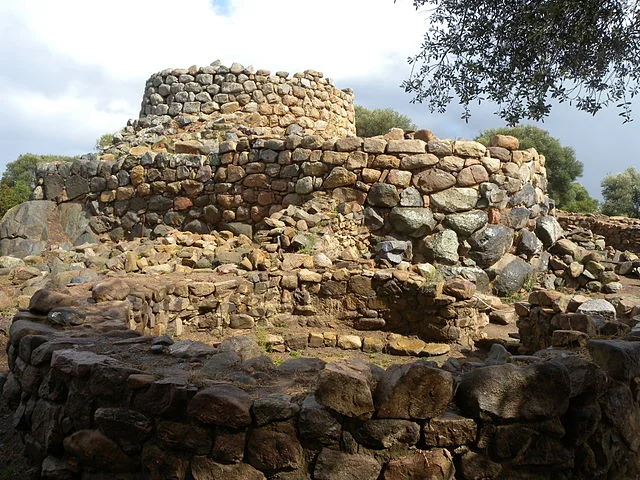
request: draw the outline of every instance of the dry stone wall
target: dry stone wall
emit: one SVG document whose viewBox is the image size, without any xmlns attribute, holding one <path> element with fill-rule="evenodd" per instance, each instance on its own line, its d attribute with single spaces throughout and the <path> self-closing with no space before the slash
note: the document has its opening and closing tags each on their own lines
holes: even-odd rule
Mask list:
<svg viewBox="0 0 640 480">
<path fill-rule="evenodd" d="M 611 246 L 618 250 L 624 251 L 627 250 L 640 255 L 640 220 L 622 217 L 610 217 L 603 215 L 588 215 L 563 212 L 559 212 L 558 219 L 561 225 L 566 229 L 571 227 L 586 230 L 590 230 L 594 233 L 603 236 L 606 240 L 607 245 Z"/>
<path fill-rule="evenodd" d="M 91 216 L 90 223 L 96 234 L 109 234 L 113 240 L 132 237 L 164 235 L 171 227 L 205 234 L 214 229 L 228 228 L 252 236 L 252 226 L 264 228 L 266 217 L 291 204 L 300 204 L 318 192 L 328 193 L 362 214 L 364 222 L 378 239 L 375 255 L 395 265 L 403 260 L 425 260 L 440 264 L 488 267 L 511 250 L 529 259 L 540 253 L 542 246 L 560 235 L 559 227 L 551 217 L 545 217 L 554 207 L 546 195 L 546 174 L 544 159 L 534 149 L 519 150 L 515 138 L 497 136 L 490 148 L 471 141 L 437 139 L 428 130 L 407 136 L 401 131 L 393 131 L 385 137 L 366 138 L 348 137 L 328 141 L 317 135 L 264 138 L 244 137 L 231 133 L 208 155 L 171 153 L 140 149 L 118 159 L 101 159 L 90 155 L 69 164 L 45 164 L 38 167 L 35 197 L 60 203 L 70 201 L 83 203 Z"/>
<path fill-rule="evenodd" d="M 62 294 L 41 292 L 33 297 L 28 310 L 16 314 L 10 332 L 8 354 L 11 373 L 0 381 L 4 399 L 15 412 L 14 426 L 23 433 L 27 453 L 41 465 L 42 478 L 192 479 L 199 480 L 230 478 L 261 479 L 306 478 L 323 479 L 346 478 L 379 479 L 426 478 L 446 480 L 503 479 L 628 479 L 638 477 L 640 416 L 637 379 L 640 373 L 640 343 L 621 340 L 591 340 L 588 355 L 555 350 L 528 357 L 496 356 L 485 364 L 449 365 L 446 370 L 423 360 L 386 369 L 354 359 L 329 363 L 316 359 L 296 358 L 275 366 L 248 337 L 233 337 L 215 347 L 191 341 L 173 342 L 167 337 L 141 336 L 129 330 L 117 304 L 104 303 L 106 309 L 75 304 Z"/>
<path fill-rule="evenodd" d="M 353 102 L 353 93 L 350 89 L 342 90 L 335 87 L 330 79 L 324 78 L 322 73 L 312 70 L 297 73 L 290 77 L 288 72 L 277 72 L 273 74 L 267 70 L 258 70 L 235 63 L 228 68 L 215 61 L 211 66 L 182 69 L 168 69 L 153 75 L 147 81 L 141 107 L 140 118 L 149 121 L 154 117 L 167 116 L 173 118 L 185 115 L 203 116 L 209 120 L 219 119 L 248 128 L 257 134 L 281 136 L 288 134 L 317 134 L 327 138 L 355 135 L 355 116 Z"/>
</svg>

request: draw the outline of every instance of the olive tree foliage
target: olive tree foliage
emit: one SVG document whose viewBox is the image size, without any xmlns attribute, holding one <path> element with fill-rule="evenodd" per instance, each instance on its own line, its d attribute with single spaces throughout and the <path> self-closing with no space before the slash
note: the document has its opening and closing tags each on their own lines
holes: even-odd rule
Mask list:
<svg viewBox="0 0 640 480">
<path fill-rule="evenodd" d="M 403 85 L 406 91 L 414 95 L 414 102 L 425 103 L 433 111 L 443 112 L 455 98 L 463 108 L 463 118 L 469 120 L 471 104 L 489 101 L 498 104 L 498 113 L 510 126 L 522 119 L 540 120 L 549 114 L 552 101 L 569 103 L 579 109 L 594 114 L 606 106 L 615 105 L 625 122 L 631 120 L 630 100 L 638 93 L 640 73 L 640 0 L 412 0 L 416 8 L 427 12 L 428 27 L 419 53 L 408 60 L 413 71 Z"/>
<path fill-rule="evenodd" d="M 410 118 L 390 108 L 384 109 L 368 109 L 364 107 L 355 105 L 355 114 L 356 132 L 359 137 L 369 137 L 386 134 L 392 128 L 401 128 L 404 130 L 414 130 L 417 128 Z"/>
<path fill-rule="evenodd" d="M 603 214 L 612 216 L 617 215 L 638 218 L 640 218 L 640 172 L 632 166 L 623 172 L 616 174 L 609 174 L 601 181 L 602 195 L 604 199 L 601 210 Z"/>
<path fill-rule="evenodd" d="M 99 137 L 96 141 L 94 148 L 96 151 L 101 152 L 108 148 L 112 145 L 113 141 L 113 134 L 109 133 L 106 133 Z"/>
<path fill-rule="evenodd" d="M 485 130 L 475 139 L 488 147 L 491 136 L 499 134 L 513 136 L 519 139 L 521 149 L 526 149 L 532 147 L 545 156 L 548 182 L 547 192 L 549 196 L 555 200 L 558 207 L 569 211 L 578 211 L 589 213 L 597 211 L 598 207 L 598 201 L 591 198 L 585 188 L 575 180 L 583 174 L 583 163 L 576 159 L 575 151 L 570 147 L 563 146 L 558 139 L 551 136 L 548 131 L 532 125 L 520 125 L 515 127 L 508 127 Z"/>
<path fill-rule="evenodd" d="M 21 155 L 15 160 L 7 164 L 0 180 L 0 218 L 12 207 L 28 200 L 34 186 L 36 165 L 40 163 L 67 161 L 74 161 L 77 157 L 53 155 L 40 155 L 28 153 Z"/>
</svg>

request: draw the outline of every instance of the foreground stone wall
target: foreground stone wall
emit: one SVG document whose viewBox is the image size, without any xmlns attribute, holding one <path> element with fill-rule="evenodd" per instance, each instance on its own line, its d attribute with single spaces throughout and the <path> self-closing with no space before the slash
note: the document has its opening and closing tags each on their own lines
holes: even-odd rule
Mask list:
<svg viewBox="0 0 640 480">
<path fill-rule="evenodd" d="M 260 347 L 245 337 L 230 338 L 216 347 L 187 341 L 173 344 L 169 338 L 140 336 L 126 328 L 123 312 L 114 304 L 105 309 L 69 305 L 63 297 L 50 293 L 33 296 L 29 311 L 17 314 L 11 327 L 8 354 L 11 372 L 3 383 L 3 397 L 15 411 L 14 425 L 23 433 L 29 455 L 41 464 L 42 478 L 193 479 L 243 478 L 248 479 L 422 478 L 441 479 L 626 479 L 638 476 L 640 416 L 637 387 L 640 370 L 640 343 L 617 340 L 593 340 L 588 344 L 590 355 L 551 350 L 532 357 L 494 358 L 490 364 L 449 365 L 448 372 L 424 360 L 384 369 L 354 359 L 329 363 L 307 358 L 292 359 L 277 366 L 261 354 Z M 83 323 L 82 327 L 60 327 L 66 318 L 66 325 Z"/>
<path fill-rule="evenodd" d="M 454 266 L 466 258 L 483 268 L 491 265 L 512 249 L 529 258 L 539 253 L 543 245 L 553 243 L 560 234 L 559 228 L 535 224 L 554 207 L 546 195 L 546 174 L 544 159 L 533 149 L 519 151 L 516 138 L 497 136 L 489 149 L 476 142 L 437 139 L 427 130 L 415 134 L 424 138 L 406 138 L 400 130 L 385 137 L 370 138 L 348 137 L 330 141 L 316 135 L 266 139 L 241 137 L 232 134 L 208 155 L 154 152 L 149 149 L 138 149 L 119 159 L 101 160 L 94 156 L 88 156 L 69 164 L 45 164 L 38 167 L 35 197 L 63 203 L 70 201 L 83 203 L 92 216 L 90 223 L 96 234 L 108 234 L 114 239 L 165 234 L 171 227 L 205 234 L 214 229 L 226 228 L 252 235 L 251 225 L 264 225 L 265 218 L 291 204 L 300 204 L 316 192 L 328 192 L 340 202 L 349 202 L 362 207 L 366 225 L 380 238 L 393 234 L 391 241 L 380 245 L 376 254 L 394 264 L 411 257 Z"/>
<path fill-rule="evenodd" d="M 353 103 L 353 91 L 337 89 L 330 79 L 324 78 L 322 73 L 312 70 L 294 74 L 290 79 L 288 72 L 278 72 L 273 76 L 269 70 L 257 70 L 234 63 L 230 68 L 215 62 L 209 66 L 184 69 L 168 69 L 153 75 L 147 80 L 140 113 L 140 119 L 163 116 L 175 117 L 185 115 L 205 116 L 209 119 L 222 119 L 237 126 L 249 127 L 257 134 L 280 136 L 293 133 L 302 134 L 317 134 L 327 138 L 355 135 L 355 115 Z"/>
<path fill-rule="evenodd" d="M 640 255 L 640 220 L 621 217 L 610 217 L 603 215 L 588 215 L 563 212 L 559 212 L 558 216 L 558 220 L 564 228 L 573 227 L 577 228 L 588 229 L 597 234 L 602 236 L 606 239 L 606 243 L 618 250 L 624 251 L 627 250 Z"/>
</svg>

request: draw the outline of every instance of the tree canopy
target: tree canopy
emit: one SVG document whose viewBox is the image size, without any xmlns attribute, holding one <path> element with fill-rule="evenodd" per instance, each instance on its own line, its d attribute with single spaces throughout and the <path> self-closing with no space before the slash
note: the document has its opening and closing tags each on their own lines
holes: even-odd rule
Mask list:
<svg viewBox="0 0 640 480">
<path fill-rule="evenodd" d="M 363 137 L 368 137 L 385 134 L 392 128 L 401 128 L 404 130 L 414 130 L 417 128 L 410 118 L 390 108 L 384 109 L 368 109 L 362 106 L 355 105 L 355 109 L 356 127 L 357 135 Z"/>
<path fill-rule="evenodd" d="M 471 103 L 490 101 L 498 104 L 498 113 L 510 126 L 525 118 L 539 120 L 550 114 L 551 101 L 568 102 L 580 110 L 594 114 L 604 107 L 615 104 L 625 122 L 631 119 L 630 99 L 638 93 L 640 73 L 640 1 L 634 0 L 413 0 L 415 8 L 426 7 L 428 14 L 428 27 L 419 53 L 408 60 L 412 66 L 410 78 L 403 83 L 404 89 L 414 95 L 414 102 L 425 102 L 432 111 L 443 112 L 455 98 L 463 108 L 463 118 L 469 119 Z"/>
<path fill-rule="evenodd" d="M 617 215 L 631 217 L 640 218 L 640 173 L 635 167 L 631 167 L 621 173 L 608 175 L 602 180 L 601 184 L 604 201 L 601 210 L 603 214 L 612 216 Z"/>
<path fill-rule="evenodd" d="M 491 136 L 498 134 L 515 136 L 520 142 L 520 148 L 525 149 L 532 147 L 545 156 L 548 182 L 547 194 L 555 200 L 558 207 L 570 211 L 595 212 L 598 207 L 598 203 L 595 199 L 591 198 L 585 188 L 575 180 L 583 174 L 583 163 L 576 159 L 575 151 L 570 147 L 562 146 L 558 139 L 551 136 L 548 131 L 532 125 L 520 125 L 522 126 L 498 128 L 486 130 L 480 133 L 476 140 L 488 146 Z"/>
</svg>

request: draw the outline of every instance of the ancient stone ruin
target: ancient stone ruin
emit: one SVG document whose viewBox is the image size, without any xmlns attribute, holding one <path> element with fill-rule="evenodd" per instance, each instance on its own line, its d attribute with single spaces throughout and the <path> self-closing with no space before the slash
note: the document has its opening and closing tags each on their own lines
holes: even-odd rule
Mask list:
<svg viewBox="0 0 640 480">
<path fill-rule="evenodd" d="M 290 75 L 216 63 L 206 67 L 164 71 L 152 76 L 146 86 L 139 119 L 130 122 L 104 151 L 72 162 L 39 166 L 33 200 L 10 210 L 0 224 L 0 272 L 15 290 L 7 305 L 20 307 L 10 327 L 7 350 L 10 373 L 0 377 L 2 397 L 12 410 L 28 454 L 43 479 L 404 479 L 631 479 L 640 474 L 639 451 L 640 303 L 616 296 L 640 262 L 633 244 L 618 252 L 582 221 L 557 221 L 553 201 L 546 196 L 545 159 L 533 149 L 521 150 L 515 137 L 496 136 L 489 147 L 470 141 L 440 139 L 427 129 L 363 139 L 355 136 L 352 92 L 340 90 L 316 71 Z M 486 332 L 497 325 L 514 328 L 499 339 Z M 500 300 L 519 295 L 513 307 Z"/>
</svg>

